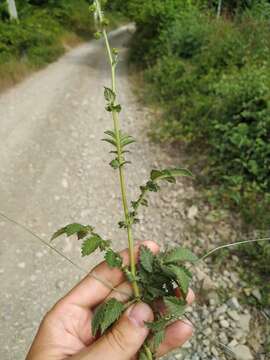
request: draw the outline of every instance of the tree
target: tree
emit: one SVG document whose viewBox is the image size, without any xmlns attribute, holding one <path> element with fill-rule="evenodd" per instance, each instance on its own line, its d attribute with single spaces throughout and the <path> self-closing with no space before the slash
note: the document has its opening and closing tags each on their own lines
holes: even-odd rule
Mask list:
<svg viewBox="0 0 270 360">
<path fill-rule="evenodd" d="M 10 19 L 13 19 L 18 20 L 18 16 L 15 0 L 7 0 L 9 15 L 10 15 Z"/>
</svg>

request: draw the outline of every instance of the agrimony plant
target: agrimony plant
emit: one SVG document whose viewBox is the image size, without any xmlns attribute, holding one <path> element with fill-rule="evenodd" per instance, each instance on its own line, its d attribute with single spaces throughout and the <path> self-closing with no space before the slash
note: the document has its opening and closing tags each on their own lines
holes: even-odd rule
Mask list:
<svg viewBox="0 0 270 360">
<path fill-rule="evenodd" d="M 130 265 L 125 266 L 119 253 L 113 250 L 111 242 L 96 232 L 93 226 L 76 223 L 70 224 L 60 229 L 52 236 L 52 240 L 63 234 L 67 236 L 76 235 L 78 240 L 82 240 L 81 252 L 83 256 L 87 256 L 98 250 L 104 253 L 105 262 L 112 268 L 119 268 L 125 275 L 127 280 L 131 283 L 133 290 L 132 302 L 144 301 L 152 307 L 155 317 L 154 322 L 145 324 L 150 328 L 150 335 L 141 350 L 139 356 L 140 360 L 147 360 L 154 359 L 156 350 L 164 338 L 165 330 L 170 323 L 180 318 L 184 315 L 189 284 L 192 276 L 187 267 L 188 263 L 197 262 L 197 257 L 188 249 L 179 247 L 154 255 L 146 246 L 141 246 L 139 252 L 139 259 L 136 264 L 134 247 L 133 226 L 139 222 L 138 215 L 141 206 L 148 206 L 147 195 L 151 192 L 158 192 L 163 182 L 175 183 L 177 177 L 192 177 L 191 172 L 184 168 L 152 170 L 148 181 L 140 187 L 139 197 L 129 203 L 126 190 L 125 171 L 126 167 L 129 162 L 126 158 L 129 152 L 128 146 L 136 141 L 132 136 L 123 132 L 120 127 L 119 116 L 121 112 L 121 106 L 118 102 L 116 87 L 116 69 L 118 61 L 118 52 L 116 48 L 111 48 L 106 29 L 108 22 L 102 11 L 100 2 L 96 0 L 89 8 L 94 14 L 98 29 L 96 38 L 104 37 L 105 44 L 111 70 L 111 87 L 104 87 L 105 108 L 112 116 L 113 128 L 105 131 L 105 136 L 103 140 L 113 147 L 110 153 L 114 156 L 109 165 L 119 174 L 120 187 L 124 218 L 118 223 L 118 227 L 126 231 L 129 251 Z M 94 315 L 92 323 L 92 335 L 102 334 L 117 321 L 125 308 L 124 304 L 113 298 L 98 307 Z M 155 304 L 157 300 L 162 300 L 165 306 L 165 313 L 160 313 Z M 180 292 L 175 289 L 179 288 Z"/>
</svg>

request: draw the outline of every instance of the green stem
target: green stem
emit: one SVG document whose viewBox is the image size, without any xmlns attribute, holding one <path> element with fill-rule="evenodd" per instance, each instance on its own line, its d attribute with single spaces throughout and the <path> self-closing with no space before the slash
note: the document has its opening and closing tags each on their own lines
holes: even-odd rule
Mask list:
<svg viewBox="0 0 270 360">
<path fill-rule="evenodd" d="M 148 360 L 153 360 L 153 356 L 151 351 L 147 345 L 143 345 L 145 352 L 146 355 Z"/>
<path fill-rule="evenodd" d="M 131 273 L 135 279 L 136 275 L 136 266 L 133 235 L 131 226 L 130 221 L 128 205 L 126 192 L 126 188 L 124 170 L 121 165 L 119 168 L 119 175 L 121 192 L 123 209 L 124 211 L 125 221 L 127 225 L 127 231 L 129 252 L 130 264 L 130 269 Z M 102 31 L 104 38 L 108 56 L 111 68 L 112 90 L 116 95 L 116 81 L 115 72 L 116 64 L 114 64 L 112 53 L 108 38 L 107 33 L 104 28 Z M 119 117 L 117 111 L 113 110 L 112 113 L 114 127 L 114 131 L 116 136 L 117 150 L 117 154 L 120 165 L 122 160 L 122 151 L 120 141 L 120 134 Z M 140 294 L 137 282 L 134 280 L 132 283 L 134 294 L 136 298 L 140 298 Z M 100 5 L 98 0 L 95 0 L 99 18 L 102 24 L 103 17 Z"/>
</svg>

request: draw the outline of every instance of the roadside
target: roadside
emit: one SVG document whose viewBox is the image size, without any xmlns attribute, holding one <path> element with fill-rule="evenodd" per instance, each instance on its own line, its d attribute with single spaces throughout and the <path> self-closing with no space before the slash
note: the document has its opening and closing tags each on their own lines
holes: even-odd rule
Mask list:
<svg viewBox="0 0 270 360">
<path fill-rule="evenodd" d="M 46 240 L 60 226 L 74 221 L 94 225 L 101 234 L 115 240 L 116 250 L 126 246 L 125 234 L 117 226 L 121 212 L 119 188 L 117 176 L 108 165 L 110 159 L 109 148 L 101 139 L 105 130 L 110 128 L 110 116 L 105 112 L 102 86 L 109 84 L 110 78 L 102 42 L 91 42 L 80 46 L 0 96 L 0 115 L 1 121 L 0 144 L 0 195 L 1 211 L 23 224 Z M 48 309 L 84 275 L 49 250 L 23 230 L 1 219 L 0 270 L 2 296 L 0 298 L 1 318 L 0 339 L 0 358 L 7 360 L 21 360 L 26 352 L 41 319 Z M 192 341 L 174 355 L 170 355 L 170 359 L 201 360 L 225 359 L 224 347 L 229 345 L 239 356 L 246 354 L 244 360 L 248 360 L 265 351 L 267 332 L 264 327 L 267 322 L 256 309 L 238 301 L 242 289 L 247 287 L 234 271 L 223 270 L 219 272 L 207 265 L 198 270 L 194 287 L 197 293 L 197 306 L 188 310 L 195 323 L 196 330 Z M 149 205 L 141 215 L 142 222 L 136 228 L 135 234 L 136 240 L 153 239 L 163 246 L 179 244 L 190 247 L 199 254 L 207 248 L 212 248 L 222 240 L 226 242 L 237 239 L 237 224 L 230 213 L 218 220 L 208 205 L 200 201 L 200 194 L 192 180 L 183 179 L 176 184 L 165 186 L 159 195 L 152 194 Z M 113 46 L 120 48 L 120 60 L 118 74 L 118 86 L 123 110 L 121 117 L 124 131 L 134 136 L 137 140 L 136 150 L 129 157 L 133 164 L 128 168 L 127 178 L 130 200 L 137 197 L 139 188 L 148 178 L 151 169 L 187 165 L 187 155 L 176 153 L 172 147 L 164 147 L 150 142 L 147 134 L 150 124 L 155 118 L 155 113 L 140 104 L 132 91 L 126 63 L 127 44 L 130 34 L 129 27 L 122 27 L 111 34 Z M 56 242 L 57 248 L 88 271 L 100 258 L 81 259 L 79 244 L 71 238 Z M 238 257 L 236 256 L 225 265 L 237 268 Z M 260 359 L 267 359 L 267 355 L 261 355 Z"/>
<path fill-rule="evenodd" d="M 0 12 L 0 92 L 18 83 L 31 74 L 40 69 L 55 61 L 67 51 L 85 41 L 89 41 L 95 32 L 95 27 L 93 17 L 89 11 L 89 3 L 85 0 L 78 0 L 75 2 L 69 0 L 65 2 L 51 3 L 39 3 L 42 5 L 31 5 L 27 2 L 23 3 L 18 2 L 19 22 L 9 20 L 4 5 L 1 5 Z M 112 12 L 107 14 L 110 21 L 110 27 L 114 28 L 123 23 L 124 16 Z"/>
</svg>

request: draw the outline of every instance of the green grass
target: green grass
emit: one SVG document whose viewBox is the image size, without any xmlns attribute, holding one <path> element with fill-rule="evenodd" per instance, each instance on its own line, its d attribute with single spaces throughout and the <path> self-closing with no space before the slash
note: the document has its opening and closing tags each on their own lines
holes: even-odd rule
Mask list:
<svg viewBox="0 0 270 360">
<path fill-rule="evenodd" d="M 94 22 L 88 8 L 90 4 L 85 0 L 60 0 L 56 2 L 38 1 L 31 1 L 32 6 L 24 1 L 17 1 L 19 17 L 19 22 L 9 22 L 6 11 L 3 5 L 0 9 L 0 90 L 3 90 L 19 81 L 32 72 L 45 66 L 54 61 L 66 51 L 66 49 L 76 45 L 85 40 L 89 40 L 95 31 Z M 109 13 L 108 15 L 111 22 L 110 26 L 114 27 L 123 21 L 123 15 Z"/>
</svg>

